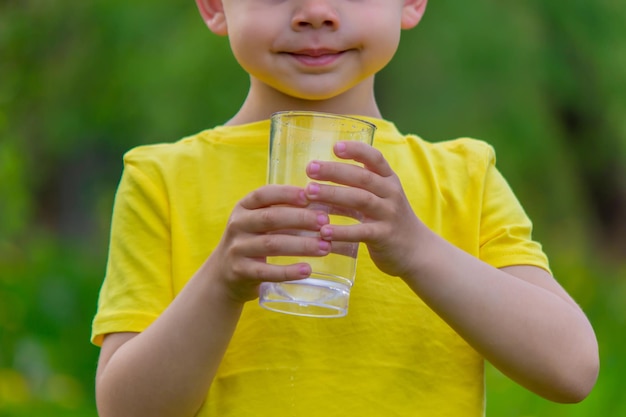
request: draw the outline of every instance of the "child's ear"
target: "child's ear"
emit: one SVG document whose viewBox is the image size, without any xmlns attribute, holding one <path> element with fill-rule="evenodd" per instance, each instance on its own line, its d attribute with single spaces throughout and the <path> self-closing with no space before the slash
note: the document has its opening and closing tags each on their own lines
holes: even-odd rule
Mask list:
<svg viewBox="0 0 626 417">
<path fill-rule="evenodd" d="M 202 17 L 206 24 L 213 33 L 223 36 L 227 35 L 227 27 L 226 20 L 221 0 L 196 0 L 197 6 Z"/>
<path fill-rule="evenodd" d="M 401 28 L 404 29 L 410 29 L 416 26 L 420 21 L 425 11 L 427 3 L 427 0 L 405 0 L 402 13 Z"/>
</svg>

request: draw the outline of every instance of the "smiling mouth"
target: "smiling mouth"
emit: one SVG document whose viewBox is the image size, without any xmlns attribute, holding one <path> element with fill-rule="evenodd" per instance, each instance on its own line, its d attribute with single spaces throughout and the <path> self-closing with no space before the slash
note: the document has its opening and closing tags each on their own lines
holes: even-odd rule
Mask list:
<svg viewBox="0 0 626 417">
<path fill-rule="evenodd" d="M 300 63 L 307 66 L 313 66 L 317 67 L 321 66 L 325 66 L 333 63 L 341 57 L 346 51 L 341 51 L 321 49 L 315 49 L 311 50 L 304 50 L 287 53 Z"/>
</svg>

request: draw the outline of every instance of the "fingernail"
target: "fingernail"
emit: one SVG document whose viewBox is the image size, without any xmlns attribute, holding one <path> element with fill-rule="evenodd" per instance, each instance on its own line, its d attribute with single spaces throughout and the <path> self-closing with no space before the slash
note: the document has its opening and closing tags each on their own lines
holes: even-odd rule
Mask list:
<svg viewBox="0 0 626 417">
<path fill-rule="evenodd" d="M 332 228 L 330 227 L 322 227 L 320 230 L 320 235 L 322 239 L 329 240 L 332 238 Z"/>
<path fill-rule="evenodd" d="M 317 215 L 317 223 L 321 226 L 325 225 L 329 223 L 329 220 L 328 215 L 320 213 L 320 214 Z"/>
<path fill-rule="evenodd" d="M 317 195 L 319 192 L 320 188 L 319 184 L 315 183 L 312 183 L 308 184 L 306 189 L 308 194 L 311 195 Z"/>
<path fill-rule="evenodd" d="M 299 267 L 299 271 L 300 275 L 304 277 L 308 277 L 309 276 L 311 272 L 310 267 L 309 265 L 300 265 Z"/>
<path fill-rule="evenodd" d="M 320 169 L 320 164 L 316 162 L 311 162 L 309 165 L 309 174 L 315 174 L 319 173 Z"/>
<path fill-rule="evenodd" d="M 344 152 L 346 148 L 346 144 L 342 142 L 340 142 L 335 145 L 335 149 L 337 153 L 342 153 Z"/>
<path fill-rule="evenodd" d="M 319 243 L 319 249 L 324 252 L 326 252 L 330 250 L 330 243 L 324 240 L 320 240 Z"/>
</svg>

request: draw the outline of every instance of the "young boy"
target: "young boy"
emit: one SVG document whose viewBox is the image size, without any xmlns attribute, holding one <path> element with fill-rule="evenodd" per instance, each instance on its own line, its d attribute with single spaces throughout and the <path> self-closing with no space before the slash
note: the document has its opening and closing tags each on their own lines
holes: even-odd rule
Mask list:
<svg viewBox="0 0 626 417">
<path fill-rule="evenodd" d="M 97 375 L 97 404 L 101 416 L 482 416 L 484 412 L 484 360 L 488 360 L 509 377 L 545 398 L 563 403 L 583 400 L 597 380 L 598 354 L 595 335 L 585 315 L 551 275 L 545 255 L 531 237 L 531 223 L 496 168 L 492 149 L 482 142 L 466 139 L 433 144 L 411 135 L 403 135 L 380 115 L 373 92 L 374 77 L 394 56 L 402 30 L 417 26 L 426 8 L 426 0 L 196 0 L 208 28 L 218 35 L 228 35 L 234 56 L 250 76 L 250 91 L 239 111 L 226 124 L 174 143 L 136 148 L 125 155 L 125 167 L 115 203 L 107 273 L 93 327 L 93 342 L 102 346 Z M 305 188 L 264 185 L 270 114 L 284 110 L 307 110 L 356 115 L 378 126 L 374 147 L 358 143 L 342 143 L 333 150 L 339 157 L 360 162 L 363 166 L 313 161 L 306 167 L 311 183 Z M 310 319 L 265 311 L 255 302 L 260 282 L 304 279 L 311 272 L 308 264 L 281 266 L 265 264 L 267 255 L 325 256 L 335 241 L 362 241 L 356 284 L 352 290 L 349 316 L 339 319 Z M 327 216 L 305 207 L 312 201 L 361 210 L 365 218 L 361 224 L 341 227 L 330 224 Z M 319 231 L 319 238 L 280 234 L 286 228 Z"/>
</svg>

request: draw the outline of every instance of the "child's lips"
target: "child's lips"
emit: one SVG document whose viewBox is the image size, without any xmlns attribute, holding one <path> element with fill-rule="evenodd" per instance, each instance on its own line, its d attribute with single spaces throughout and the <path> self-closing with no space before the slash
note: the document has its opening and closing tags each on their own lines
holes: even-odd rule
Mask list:
<svg viewBox="0 0 626 417">
<path fill-rule="evenodd" d="M 289 55 L 296 59 L 300 63 L 307 66 L 314 66 L 316 67 L 325 66 L 333 63 L 341 57 L 345 51 L 341 51 L 328 49 L 306 49 L 290 52 Z"/>
</svg>

